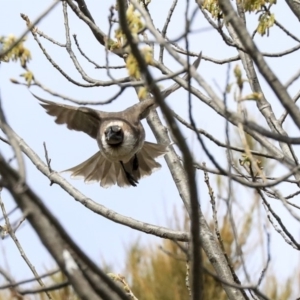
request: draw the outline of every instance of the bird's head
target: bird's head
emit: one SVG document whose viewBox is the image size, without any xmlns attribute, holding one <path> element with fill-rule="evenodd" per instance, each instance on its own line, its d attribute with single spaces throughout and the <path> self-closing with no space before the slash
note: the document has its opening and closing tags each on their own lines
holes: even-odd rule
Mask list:
<svg viewBox="0 0 300 300">
<path fill-rule="evenodd" d="M 123 141 L 124 137 L 124 133 L 122 129 L 119 125 L 114 125 L 112 126 L 108 126 L 105 130 L 104 135 L 105 133 L 105 139 L 108 145 L 115 146 L 120 145 Z"/>
</svg>

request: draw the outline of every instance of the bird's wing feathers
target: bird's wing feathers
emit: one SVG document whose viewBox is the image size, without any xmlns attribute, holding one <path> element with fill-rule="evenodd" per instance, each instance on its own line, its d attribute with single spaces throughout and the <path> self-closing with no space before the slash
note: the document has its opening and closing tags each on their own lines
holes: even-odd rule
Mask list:
<svg viewBox="0 0 300 300">
<path fill-rule="evenodd" d="M 156 158 L 167 153 L 167 146 L 162 144 L 158 144 L 149 142 L 145 142 L 142 149 L 142 150 L 138 153 L 142 155 L 147 153 L 147 154 L 153 158 Z"/>
<path fill-rule="evenodd" d="M 116 184 L 121 187 L 125 187 L 130 186 L 130 184 L 119 162 L 112 162 L 108 160 L 104 157 L 100 151 L 99 151 L 88 159 L 82 163 L 76 166 L 62 172 L 71 172 L 71 177 L 76 178 L 84 178 L 84 182 L 100 182 L 100 186 L 107 188 L 111 186 Z"/>
<path fill-rule="evenodd" d="M 100 112 L 94 110 L 86 107 L 76 107 L 68 105 L 60 104 L 53 102 L 45 100 L 33 94 L 33 96 L 43 103 L 39 104 L 44 108 L 45 108 L 47 113 L 52 116 L 56 116 L 55 122 L 58 124 L 66 124 L 68 129 L 72 130 L 81 131 L 96 139 L 99 126 L 100 118 Z"/>
<path fill-rule="evenodd" d="M 137 154 L 137 155 L 139 166 L 138 170 L 134 171 L 133 170 L 133 174 L 136 178 L 138 180 L 143 177 L 149 176 L 150 175 L 155 171 L 161 168 L 161 165 L 157 162 L 154 159 L 158 157 L 165 154 L 167 151 L 166 146 L 164 145 L 147 142 L 145 142 L 142 148 Z"/>
<path fill-rule="evenodd" d="M 155 98 L 149 98 L 137 103 L 123 111 L 123 115 L 126 116 L 130 116 L 131 119 L 134 119 L 141 120 L 147 117 L 151 110 L 156 108 L 158 106 L 154 99 Z"/>
<path fill-rule="evenodd" d="M 100 186 L 107 188 L 116 184 L 120 187 L 126 187 L 131 186 L 121 165 L 120 162 L 111 162 L 104 157 L 100 151 L 99 151 L 88 159 L 80 164 L 62 172 L 71 172 L 71 177 L 75 178 L 78 177 L 83 177 L 85 182 L 100 182 Z M 124 164 L 126 171 L 132 174 L 137 181 L 142 177 L 151 175 L 156 170 L 162 166 L 154 160 L 155 158 L 166 153 L 166 146 L 162 145 L 145 142 L 143 147 L 137 154 L 139 165 L 138 170 L 133 171 L 133 157 L 131 160 Z"/>
<path fill-rule="evenodd" d="M 129 110 L 131 111 L 131 115 L 133 115 L 140 120 L 144 119 L 145 118 L 149 115 L 150 111 L 158 107 L 159 106 L 154 97 L 149 97 L 149 98 L 142 101 L 136 104 L 129 108 L 128 107 L 128 112 Z M 175 84 L 168 88 L 162 91 L 161 90 L 162 98 L 164 99 L 177 90 L 182 86 L 177 83 L 175 83 Z M 197 58 L 193 63 L 194 68 L 197 69 L 201 61 L 202 56 L 202 52 L 201 51 Z M 182 79 L 187 80 L 189 73 L 186 73 L 182 78 Z"/>
<path fill-rule="evenodd" d="M 154 99 L 155 98 L 152 98 L 144 100 L 137 104 L 140 104 L 139 109 L 139 119 L 141 120 L 147 117 L 152 109 L 154 109 L 159 106 L 158 105 Z"/>
</svg>

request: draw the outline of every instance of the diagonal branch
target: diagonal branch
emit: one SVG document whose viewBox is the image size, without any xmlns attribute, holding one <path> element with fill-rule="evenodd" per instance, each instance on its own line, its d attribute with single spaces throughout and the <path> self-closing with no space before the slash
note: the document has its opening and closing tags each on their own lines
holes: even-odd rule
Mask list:
<svg viewBox="0 0 300 300">
<path fill-rule="evenodd" d="M 0 153 L 0 172 L 3 184 L 11 194 L 17 204 L 23 212 L 27 214 L 27 219 L 35 230 L 42 242 L 53 257 L 61 269 L 65 274 L 76 292 L 81 299 L 100 300 L 100 299 L 111 300 L 128 300 L 127 296 L 103 271 L 96 266 L 74 242 L 62 226 L 47 208 L 40 199 L 25 182 L 21 188 L 19 184 L 19 176 L 17 172 L 8 165 Z"/>
<path fill-rule="evenodd" d="M 4 51 L 1 51 L 0 54 L 0 60 L 10 51 L 21 42 L 24 38 L 34 27 L 36 25 L 53 9 L 60 1 L 58 0 L 53 3 L 37 18 L 26 30 L 9 48 Z"/>
<path fill-rule="evenodd" d="M 42 288 L 46 288 L 45 284 L 44 283 L 37 273 L 35 268 L 27 256 L 24 250 L 15 234 L 15 231 L 13 230 L 11 225 L 3 202 L 1 196 L 1 189 L 0 192 L 0 205 L 6 225 L 8 233 L 14 242 L 20 253 L 20 254 L 32 272 L 35 277 L 35 278 Z M 46 295 L 47 295 L 48 299 L 52 299 L 52 298 L 48 291 L 45 291 Z M 19 184 L 17 188 L 20 188 Z"/>
<path fill-rule="evenodd" d="M 300 2 L 295 0 L 285 0 L 287 4 L 290 8 L 291 10 L 298 19 L 300 22 Z"/>
<path fill-rule="evenodd" d="M 140 231 L 145 233 L 150 234 L 164 238 L 181 241 L 189 241 L 188 233 L 180 231 L 173 230 L 160 226 L 153 225 L 145 222 L 139 221 L 129 217 L 124 216 L 94 201 L 86 196 L 76 189 L 70 184 L 61 176 L 55 172 L 50 173 L 48 166 L 44 163 L 32 149 L 14 132 L 14 136 L 18 142 L 19 146 L 23 152 L 31 161 L 35 165 L 39 171 L 49 178 L 52 182 L 57 184 L 60 186 L 77 201 L 81 203 L 81 204 L 95 213 L 100 215 L 112 221 Z"/>
<path fill-rule="evenodd" d="M 251 57 L 255 63 L 259 70 L 274 92 L 284 107 L 289 113 L 296 125 L 300 128 L 300 113 L 299 109 L 293 101 L 288 93 L 284 87 L 270 68 L 266 62 L 264 58 L 251 38 L 242 20 L 238 16 L 231 4 L 230 0 L 219 0 L 219 4 L 224 14 L 226 22 L 230 22 L 243 46 L 247 52 Z"/>
</svg>

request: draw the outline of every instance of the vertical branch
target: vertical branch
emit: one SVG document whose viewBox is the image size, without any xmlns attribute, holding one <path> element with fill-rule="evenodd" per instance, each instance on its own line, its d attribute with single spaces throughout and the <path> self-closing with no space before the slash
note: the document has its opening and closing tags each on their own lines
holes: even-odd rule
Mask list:
<svg viewBox="0 0 300 300">
<path fill-rule="evenodd" d="M 195 202 L 191 200 L 191 209 L 190 213 L 191 225 L 190 224 L 192 241 L 190 249 L 191 249 L 192 267 L 192 299 L 204 299 L 204 290 L 203 267 L 203 263 L 201 250 L 200 245 L 200 233 L 201 229 L 199 225 L 199 201 L 196 197 L 198 203 L 192 203 Z M 187 54 L 187 62 L 188 70 L 187 68 L 188 98 L 188 111 L 191 124 L 193 128 L 197 128 L 192 114 L 191 82 L 190 63 L 190 58 Z M 186 46 L 187 53 L 189 53 L 189 42 L 188 37 L 190 29 L 190 21 L 188 17 L 190 2 L 191 1 L 187 0 L 185 15 L 185 31 L 184 38 Z M 195 169 L 193 169 L 192 175 L 195 181 Z"/>
<path fill-rule="evenodd" d="M 171 8 L 170 7 L 169 12 L 164 25 L 161 33 L 163 38 L 167 37 L 166 36 L 167 30 L 172 17 L 174 11 L 176 7 L 178 0 L 173 0 L 173 2 Z M 164 46 L 162 45 L 160 45 L 159 60 L 159 62 L 163 63 Z"/>
<path fill-rule="evenodd" d="M 122 0 L 118 0 L 120 25 L 124 33 L 131 48 L 132 53 L 136 59 L 147 86 L 152 93 L 157 102 L 161 108 L 172 131 L 178 142 L 179 147 L 182 152 L 183 156 L 185 170 L 188 180 L 189 199 L 187 205 L 191 221 L 191 229 L 192 253 L 191 257 L 192 261 L 192 271 L 193 275 L 192 282 L 193 283 L 192 292 L 193 299 L 198 300 L 200 296 L 200 291 L 199 280 L 201 261 L 200 253 L 199 249 L 200 241 L 199 212 L 198 193 L 195 178 L 195 173 L 192 156 L 184 138 L 173 117 L 170 110 L 164 100 L 158 87 L 152 77 L 148 69 L 147 65 L 136 44 L 128 27 L 127 22 L 124 4 Z"/>
<path fill-rule="evenodd" d="M 233 284 L 231 285 L 223 284 L 223 287 L 230 300 L 244 300 L 245 298 L 241 290 L 235 287 L 230 269 L 217 241 L 211 231 L 203 215 L 201 210 L 199 210 L 199 218 L 201 231 L 200 234 L 201 245 L 219 277 L 224 280 Z M 189 188 L 193 183 L 190 179 L 191 174 L 194 173 L 185 172 L 179 159 L 172 146 L 169 146 L 169 153 L 166 154 L 166 161 L 169 167 L 181 197 L 188 212 L 190 212 L 190 205 L 191 191 Z M 169 138 L 155 111 L 152 112 L 147 120 L 157 139 L 161 142 L 170 142 Z M 172 52 L 168 44 L 165 40 L 158 36 L 156 31 L 147 23 L 152 34 L 154 35 L 158 42 L 164 45 L 168 51 Z M 136 0 L 131 0 L 134 5 L 146 20 L 148 19 L 142 8 Z M 178 79 L 174 80 L 186 89 L 186 81 Z M 158 98 L 156 98 L 162 109 L 166 104 Z M 178 144 L 182 147 L 186 144 L 185 140 L 178 140 Z M 191 73 L 194 77 L 195 72 L 191 69 Z M 174 127 L 177 129 L 177 124 L 175 123 Z M 184 155 L 186 151 L 181 150 Z M 126 18 L 124 21 L 126 27 Z M 139 51 L 137 49 L 138 55 L 140 55 Z M 186 66 L 187 70 L 190 66 Z M 169 127 L 173 127 L 173 123 Z M 184 67 L 186 64 L 184 60 Z M 135 48 L 136 50 L 136 46 L 134 43 Z"/>
</svg>

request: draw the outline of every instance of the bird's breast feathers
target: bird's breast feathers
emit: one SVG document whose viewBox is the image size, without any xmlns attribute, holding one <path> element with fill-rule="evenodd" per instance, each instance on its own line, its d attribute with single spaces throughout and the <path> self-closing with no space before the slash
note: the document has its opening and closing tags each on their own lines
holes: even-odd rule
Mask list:
<svg viewBox="0 0 300 300">
<path fill-rule="evenodd" d="M 123 161 L 125 163 L 131 159 L 142 147 L 144 143 L 145 134 L 142 125 L 137 127 L 133 127 L 132 125 L 127 122 L 119 120 L 112 121 L 108 121 L 104 122 L 100 128 L 98 140 L 98 145 L 104 156 L 109 160 L 113 162 L 119 161 Z M 121 145 L 109 145 L 106 140 L 105 131 L 107 128 L 112 126 L 120 126 L 123 131 L 124 136 Z"/>
</svg>

